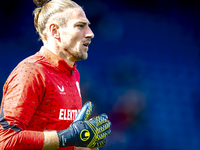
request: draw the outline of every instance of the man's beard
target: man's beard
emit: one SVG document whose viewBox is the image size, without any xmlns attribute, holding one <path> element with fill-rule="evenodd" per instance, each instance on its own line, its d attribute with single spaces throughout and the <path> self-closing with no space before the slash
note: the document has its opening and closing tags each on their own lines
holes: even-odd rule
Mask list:
<svg viewBox="0 0 200 150">
<path fill-rule="evenodd" d="M 77 51 L 71 50 L 66 51 L 73 57 L 77 60 L 75 61 L 79 61 L 87 59 L 88 55 L 87 52 Z"/>
</svg>

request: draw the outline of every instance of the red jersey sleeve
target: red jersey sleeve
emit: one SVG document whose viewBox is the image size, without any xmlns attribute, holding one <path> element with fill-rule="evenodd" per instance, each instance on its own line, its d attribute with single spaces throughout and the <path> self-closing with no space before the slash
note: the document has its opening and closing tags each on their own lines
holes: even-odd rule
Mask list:
<svg viewBox="0 0 200 150">
<path fill-rule="evenodd" d="M 14 150 L 29 149 L 42 149 L 43 145 L 44 137 L 43 132 L 31 131 L 26 130 L 27 127 L 36 109 L 40 103 L 44 95 L 45 91 L 42 74 L 40 72 L 40 68 L 33 63 L 29 63 L 24 61 L 19 64 L 13 71 L 8 78 L 4 86 L 3 95 L 0 114 L 0 149 L 4 149 L 8 150 L 10 149 Z"/>
</svg>

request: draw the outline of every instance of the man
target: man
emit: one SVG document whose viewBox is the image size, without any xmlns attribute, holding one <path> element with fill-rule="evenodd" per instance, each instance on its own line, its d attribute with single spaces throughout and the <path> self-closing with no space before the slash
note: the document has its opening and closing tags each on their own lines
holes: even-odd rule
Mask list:
<svg viewBox="0 0 200 150">
<path fill-rule="evenodd" d="M 89 22 L 82 8 L 77 4 L 70 0 L 34 0 L 35 4 L 40 7 L 35 9 L 34 13 L 35 17 L 34 22 L 36 28 L 44 45 L 36 54 L 27 58 L 18 64 L 18 65 L 12 72 L 4 85 L 0 116 L 0 149 L 24 150 L 31 149 L 50 150 L 61 149 L 72 150 L 77 149 L 73 146 L 81 147 L 97 148 L 106 145 L 106 137 L 110 135 L 110 129 L 111 125 L 106 115 L 102 115 L 95 117 L 90 120 L 87 120 L 92 111 L 93 107 L 89 101 L 82 109 L 82 102 L 79 81 L 79 74 L 76 66 L 75 61 L 83 60 L 87 58 L 88 47 L 94 35 L 89 26 Z"/>
</svg>

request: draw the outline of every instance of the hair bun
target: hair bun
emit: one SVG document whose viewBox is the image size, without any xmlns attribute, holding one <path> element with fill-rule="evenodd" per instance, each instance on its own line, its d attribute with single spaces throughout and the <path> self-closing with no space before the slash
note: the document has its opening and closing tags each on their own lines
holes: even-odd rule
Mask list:
<svg viewBox="0 0 200 150">
<path fill-rule="evenodd" d="M 34 3 L 38 6 L 42 6 L 47 0 L 33 0 Z"/>
</svg>

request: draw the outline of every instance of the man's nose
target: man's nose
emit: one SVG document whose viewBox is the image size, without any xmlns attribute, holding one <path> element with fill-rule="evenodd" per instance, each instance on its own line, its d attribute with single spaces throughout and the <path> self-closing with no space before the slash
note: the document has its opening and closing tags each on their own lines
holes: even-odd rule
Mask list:
<svg viewBox="0 0 200 150">
<path fill-rule="evenodd" d="M 86 33 L 86 38 L 94 38 L 94 34 L 90 28 L 89 26 Z"/>
</svg>

